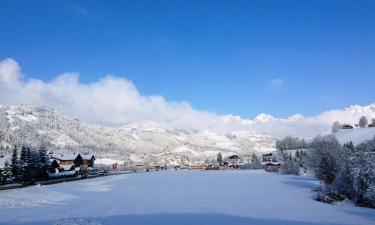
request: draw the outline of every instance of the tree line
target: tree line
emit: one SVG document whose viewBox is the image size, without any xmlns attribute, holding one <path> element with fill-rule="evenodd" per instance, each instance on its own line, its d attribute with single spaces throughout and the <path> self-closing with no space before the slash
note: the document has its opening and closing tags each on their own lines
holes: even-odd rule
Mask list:
<svg viewBox="0 0 375 225">
<path fill-rule="evenodd" d="M 347 143 L 342 146 L 333 134 L 328 136 L 319 136 L 313 139 L 306 158 L 306 163 L 309 169 L 314 172 L 315 176 L 321 181 L 321 187 L 318 199 L 325 202 L 341 201 L 347 198 L 355 202 L 357 205 L 371 207 L 375 207 L 375 138 L 360 145 L 356 146 L 351 142 Z M 369 146 L 373 146 L 371 150 Z"/>
<path fill-rule="evenodd" d="M 361 128 L 371 127 L 375 127 L 375 118 L 372 118 L 370 122 L 366 116 L 361 116 L 358 122 L 359 123 L 354 126 L 357 126 Z M 338 121 L 334 121 L 332 125 L 332 133 L 335 133 L 342 129 L 345 126 L 350 126 L 352 125 L 346 124 L 340 124 L 340 122 Z"/>
<path fill-rule="evenodd" d="M 38 149 L 30 149 L 30 147 L 24 146 L 20 150 L 15 146 L 12 151 L 11 161 L 6 161 L 4 167 L 0 172 L 0 183 L 1 185 L 17 183 L 27 184 L 31 184 L 35 182 L 48 179 L 49 160 L 48 156 L 48 152 L 46 148 L 42 147 Z"/>
<path fill-rule="evenodd" d="M 355 146 L 351 141 L 342 145 L 339 142 L 336 137 L 333 135 L 319 136 L 315 137 L 309 145 L 304 147 L 305 151 L 301 147 L 303 143 L 301 139 L 288 137 L 277 142 L 277 148 L 282 151 L 283 158 L 280 169 L 282 173 L 298 175 L 301 173 L 301 169 L 312 172 L 321 183 L 321 187 L 317 199 L 321 201 L 330 203 L 347 199 L 351 200 L 360 206 L 375 207 L 375 138 Z M 296 150 L 294 155 L 284 150 L 299 149 L 302 150 Z"/>
<path fill-rule="evenodd" d="M 307 143 L 303 138 L 301 139 L 297 137 L 290 137 L 288 136 L 284 138 L 276 141 L 276 149 L 281 151 L 286 150 L 305 149 L 306 149 L 309 147 Z"/>
</svg>

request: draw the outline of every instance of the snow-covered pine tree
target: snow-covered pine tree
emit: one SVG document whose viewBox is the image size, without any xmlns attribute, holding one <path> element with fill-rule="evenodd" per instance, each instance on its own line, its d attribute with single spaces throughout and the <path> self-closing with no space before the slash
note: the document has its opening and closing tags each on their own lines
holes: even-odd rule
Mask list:
<svg viewBox="0 0 375 225">
<path fill-rule="evenodd" d="M 355 147 L 352 141 L 348 141 L 350 142 L 344 144 L 343 147 L 344 147 L 351 150 L 353 153 L 355 151 Z"/>
<path fill-rule="evenodd" d="M 39 166 L 39 173 L 38 175 L 40 179 L 43 179 L 47 177 L 48 175 L 48 171 L 49 163 L 47 155 L 48 154 L 48 150 L 43 146 L 38 150 L 39 161 L 40 165 Z"/>
<path fill-rule="evenodd" d="M 32 150 L 28 147 L 27 146 L 29 158 L 28 165 L 28 172 L 29 182 L 32 183 L 36 180 L 38 180 L 41 169 L 41 165 L 40 161 L 39 152 Z"/>
<path fill-rule="evenodd" d="M 301 140 L 301 149 L 307 149 L 309 146 L 305 139 L 303 137 Z"/>
<path fill-rule="evenodd" d="M 297 150 L 295 154 L 295 157 L 297 160 L 300 159 L 301 156 L 299 150 Z"/>
<path fill-rule="evenodd" d="M 217 161 L 218 163 L 222 163 L 223 161 L 223 159 L 221 153 L 219 152 L 217 156 Z"/>
<path fill-rule="evenodd" d="M 18 157 L 18 151 L 17 146 L 14 146 L 12 153 L 11 164 L 12 169 L 12 173 L 15 179 L 15 181 L 18 181 L 19 162 Z"/>
<path fill-rule="evenodd" d="M 18 168 L 19 171 L 17 172 L 19 179 L 20 182 L 25 183 L 28 179 L 28 163 L 29 159 L 28 158 L 29 154 L 27 153 L 27 149 L 24 145 L 21 149 L 19 161 Z"/>
<path fill-rule="evenodd" d="M 14 178 L 12 174 L 12 168 L 8 161 L 5 161 L 4 168 L 1 170 L 0 183 L 2 185 L 10 184 L 14 182 Z"/>
</svg>

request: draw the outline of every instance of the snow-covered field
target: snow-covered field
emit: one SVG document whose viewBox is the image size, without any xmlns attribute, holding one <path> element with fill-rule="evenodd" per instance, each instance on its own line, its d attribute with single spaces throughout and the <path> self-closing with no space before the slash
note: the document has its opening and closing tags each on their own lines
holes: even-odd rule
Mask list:
<svg viewBox="0 0 375 225">
<path fill-rule="evenodd" d="M 369 140 L 373 139 L 375 136 L 375 128 L 359 128 L 355 129 L 341 130 L 336 133 L 335 134 L 336 137 L 341 144 L 344 144 L 350 141 L 352 141 L 354 145 L 357 145 Z"/>
<path fill-rule="evenodd" d="M 311 190 L 317 186 L 317 182 L 309 177 L 301 177 L 273 174 L 262 171 L 166 171 L 113 176 L 46 186 L 37 186 L 15 190 L 0 191 L 0 224 L 9 225 L 15 224 L 52 225 L 82 224 L 87 225 L 119 225 L 123 224 L 136 225 L 172 225 L 242 225 L 246 224 L 263 225 L 269 224 L 276 225 L 346 225 L 359 224 L 366 225 L 375 224 L 375 210 L 356 207 L 348 203 L 337 205 L 324 204 L 313 200 L 314 194 Z"/>
</svg>

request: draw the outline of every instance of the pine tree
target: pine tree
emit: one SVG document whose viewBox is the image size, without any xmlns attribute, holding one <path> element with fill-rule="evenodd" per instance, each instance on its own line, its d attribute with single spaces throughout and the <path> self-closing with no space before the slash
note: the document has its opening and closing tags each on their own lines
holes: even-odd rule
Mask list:
<svg viewBox="0 0 375 225">
<path fill-rule="evenodd" d="M 302 144 L 301 148 L 302 146 L 302 149 L 307 149 L 308 148 L 308 144 L 305 139 L 303 139 L 301 140 Z"/>
<path fill-rule="evenodd" d="M 49 164 L 47 156 L 48 151 L 47 150 L 44 146 L 40 148 L 38 152 L 39 160 L 39 166 L 38 171 L 39 169 L 38 177 L 41 179 L 43 179 L 47 177 L 48 175 L 48 170 Z"/>
<path fill-rule="evenodd" d="M 21 149 L 20 157 L 19 162 L 19 169 L 18 174 L 19 178 L 22 183 L 25 183 L 29 181 L 29 164 L 28 166 L 29 161 L 29 157 L 30 155 L 27 148 L 24 145 Z"/>
<path fill-rule="evenodd" d="M 27 168 L 28 180 L 29 183 L 33 183 L 34 181 L 38 179 L 38 176 L 40 172 L 40 160 L 38 152 L 34 151 L 30 151 L 32 150 L 28 147 L 27 146 L 28 158 L 28 164 Z"/>
<path fill-rule="evenodd" d="M 301 156 L 298 149 L 295 154 L 295 158 L 298 159 L 300 159 Z"/>
<path fill-rule="evenodd" d="M 14 146 L 12 154 L 11 165 L 12 169 L 12 173 L 16 181 L 17 181 L 19 177 L 18 176 L 19 167 L 18 154 L 18 150 L 16 146 Z"/>
<path fill-rule="evenodd" d="M 355 147 L 352 141 L 348 141 L 350 142 L 344 144 L 343 147 L 344 147 L 351 150 L 353 153 L 355 151 Z"/>
<path fill-rule="evenodd" d="M 14 179 L 12 173 L 12 168 L 10 164 L 9 164 L 7 160 L 4 165 L 4 167 L 1 171 L 0 182 L 1 185 L 10 184 L 14 182 Z"/>
<path fill-rule="evenodd" d="M 3 177 L 2 173 L 3 169 L 0 168 L 0 185 L 4 184 L 3 183 Z"/>
<path fill-rule="evenodd" d="M 219 152 L 217 156 L 217 162 L 221 164 L 223 161 L 221 153 Z"/>
</svg>

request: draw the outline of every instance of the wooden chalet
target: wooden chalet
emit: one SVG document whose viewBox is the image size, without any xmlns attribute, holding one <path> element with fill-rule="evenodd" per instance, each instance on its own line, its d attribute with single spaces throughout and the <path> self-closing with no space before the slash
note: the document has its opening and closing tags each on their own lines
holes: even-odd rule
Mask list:
<svg viewBox="0 0 375 225">
<path fill-rule="evenodd" d="M 86 167 L 94 167 L 95 160 L 96 160 L 94 155 L 90 154 L 83 154 L 81 155 L 82 159 L 82 165 Z"/>
<path fill-rule="evenodd" d="M 275 158 L 273 154 L 274 153 L 268 153 L 266 154 L 262 154 L 262 162 L 272 162 Z"/>
<path fill-rule="evenodd" d="M 280 162 L 268 162 L 264 164 L 263 167 L 265 171 L 272 172 L 278 172 L 280 168 L 281 164 Z"/>
<path fill-rule="evenodd" d="M 191 170 L 206 170 L 206 166 L 204 165 L 193 165 L 192 167 L 191 165 Z"/>
<path fill-rule="evenodd" d="M 349 124 L 343 124 L 342 127 L 342 129 L 353 129 L 353 126 Z"/>
<path fill-rule="evenodd" d="M 55 160 L 60 166 L 65 165 L 72 165 L 75 167 L 82 167 L 80 166 L 87 167 L 94 167 L 95 158 L 94 155 L 87 155 L 76 153 L 75 152 L 73 153 L 53 154 L 52 154 L 51 158 Z"/>
<path fill-rule="evenodd" d="M 238 162 L 241 158 L 237 155 L 232 155 L 228 157 L 228 160 L 231 162 Z"/>
</svg>

